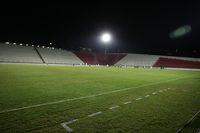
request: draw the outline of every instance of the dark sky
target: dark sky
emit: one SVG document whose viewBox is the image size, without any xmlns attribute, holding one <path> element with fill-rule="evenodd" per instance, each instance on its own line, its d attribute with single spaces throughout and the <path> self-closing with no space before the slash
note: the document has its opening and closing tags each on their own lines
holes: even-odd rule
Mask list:
<svg viewBox="0 0 200 133">
<path fill-rule="evenodd" d="M 191 0 L 189 1 L 183 1 L 175 2 L 177 1 L 145 2 L 109 2 L 105 1 L 93 2 L 86 1 L 82 2 L 50 3 L 52 2 L 46 3 L 16 3 L 1 5 L 0 14 L 0 41 L 4 42 L 5 41 L 34 44 L 47 45 L 52 42 L 54 46 L 74 50 L 78 50 L 79 47 L 87 47 L 99 52 L 103 51 L 103 47 L 97 37 L 104 31 L 110 31 L 113 36 L 113 42 L 109 47 L 109 52 L 125 52 L 140 53 L 159 54 L 163 54 L 200 57 L 200 2 Z M 169 39 L 169 33 L 177 28 L 187 24 L 191 25 L 192 29 L 191 33 L 183 37 L 175 39 Z"/>
</svg>

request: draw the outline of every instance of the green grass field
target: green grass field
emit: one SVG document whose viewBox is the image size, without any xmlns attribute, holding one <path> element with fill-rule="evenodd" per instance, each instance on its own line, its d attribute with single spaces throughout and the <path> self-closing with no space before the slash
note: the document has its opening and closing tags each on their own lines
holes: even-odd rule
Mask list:
<svg viewBox="0 0 200 133">
<path fill-rule="evenodd" d="M 165 70 L 153 69 L 138 69 L 124 68 L 102 67 L 98 68 L 92 67 L 74 67 L 54 66 L 20 65 L 9 65 L 1 64 L 0 69 L 0 132 L 5 133 L 22 133 L 26 132 L 33 133 L 64 133 L 68 131 L 60 124 L 76 119 L 79 119 L 72 123 L 66 125 L 75 132 L 94 133 L 105 132 L 114 133 L 174 133 L 186 123 L 200 108 L 200 72 L 196 71 Z M 192 126 L 186 129 L 185 132 L 195 132 L 200 124 L 198 119 L 195 126 Z M 92 113 L 97 113 L 96 115 Z"/>
</svg>

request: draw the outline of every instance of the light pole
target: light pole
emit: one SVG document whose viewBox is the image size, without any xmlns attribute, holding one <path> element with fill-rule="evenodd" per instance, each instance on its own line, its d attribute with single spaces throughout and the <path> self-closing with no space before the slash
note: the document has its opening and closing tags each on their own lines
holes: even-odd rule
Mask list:
<svg viewBox="0 0 200 133">
<path fill-rule="evenodd" d="M 112 38 L 110 33 L 106 32 L 105 34 L 104 32 L 101 36 L 101 40 L 105 46 L 105 51 L 104 51 L 106 55 L 107 51 L 107 45 L 111 42 Z"/>
</svg>

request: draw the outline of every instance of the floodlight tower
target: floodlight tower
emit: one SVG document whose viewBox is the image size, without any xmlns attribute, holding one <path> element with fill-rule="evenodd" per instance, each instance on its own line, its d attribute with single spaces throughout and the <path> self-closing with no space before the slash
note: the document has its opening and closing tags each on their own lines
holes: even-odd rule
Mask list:
<svg viewBox="0 0 200 133">
<path fill-rule="evenodd" d="M 107 45 L 109 45 L 112 39 L 111 34 L 107 32 L 103 33 L 101 36 L 101 40 L 105 47 L 105 55 L 107 52 Z"/>
</svg>

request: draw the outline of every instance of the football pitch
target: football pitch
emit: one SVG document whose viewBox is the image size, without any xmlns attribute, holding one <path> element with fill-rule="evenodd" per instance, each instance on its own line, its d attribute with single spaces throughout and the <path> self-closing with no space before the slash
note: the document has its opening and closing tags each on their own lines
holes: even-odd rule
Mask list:
<svg viewBox="0 0 200 133">
<path fill-rule="evenodd" d="M 64 133 L 68 132 L 99 133 L 174 133 L 179 129 L 200 110 L 200 71 L 167 70 L 163 69 L 140 69 L 126 68 L 104 67 L 79 67 L 32 65 L 12 65 L 0 64 L 0 132 L 5 133 Z M 197 120 L 183 130 L 183 132 L 194 133 L 200 128 L 200 119 L 196 118 Z"/>
</svg>

